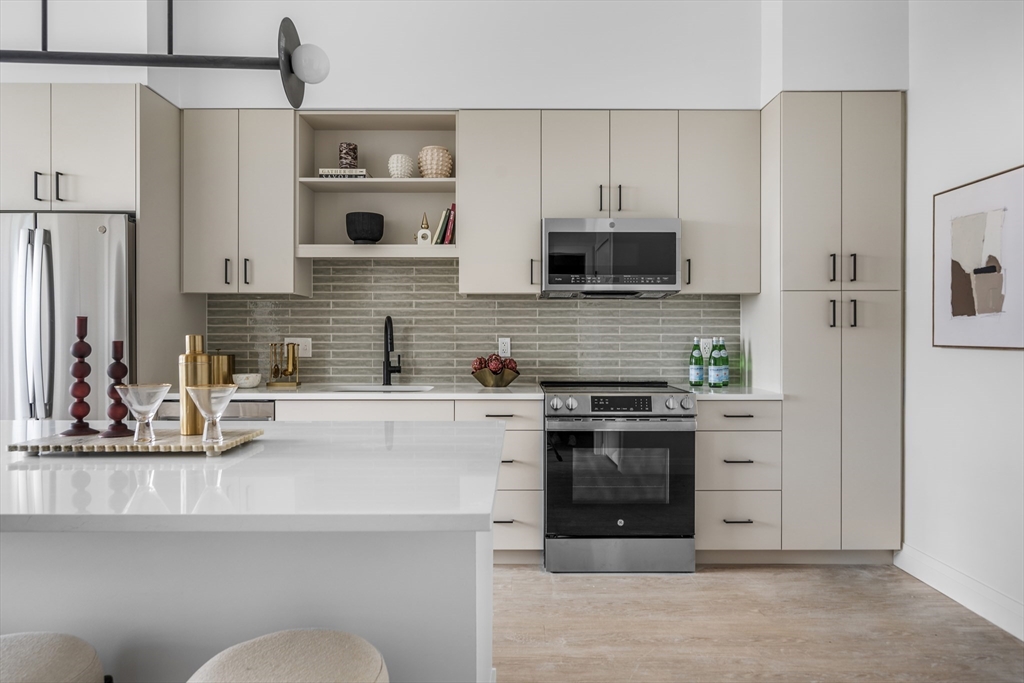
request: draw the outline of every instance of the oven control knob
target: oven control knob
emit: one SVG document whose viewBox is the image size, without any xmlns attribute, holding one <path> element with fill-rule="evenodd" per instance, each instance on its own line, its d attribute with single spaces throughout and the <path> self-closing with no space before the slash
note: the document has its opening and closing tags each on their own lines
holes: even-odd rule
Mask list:
<svg viewBox="0 0 1024 683">
<path fill-rule="evenodd" d="M 665 401 L 665 405 L 668 410 L 672 410 L 676 408 L 676 400 L 672 397 L 670 397 Z"/>
<path fill-rule="evenodd" d="M 551 399 L 549 404 L 552 410 L 558 411 L 563 407 L 563 403 L 561 399 L 557 397 Z"/>
<path fill-rule="evenodd" d="M 690 410 L 694 407 L 693 400 L 690 396 L 684 396 L 680 398 L 680 405 L 682 409 L 686 410 Z"/>
<path fill-rule="evenodd" d="M 570 396 L 565 403 L 566 408 L 571 411 L 576 409 L 578 407 L 578 403 L 576 399 Z"/>
</svg>

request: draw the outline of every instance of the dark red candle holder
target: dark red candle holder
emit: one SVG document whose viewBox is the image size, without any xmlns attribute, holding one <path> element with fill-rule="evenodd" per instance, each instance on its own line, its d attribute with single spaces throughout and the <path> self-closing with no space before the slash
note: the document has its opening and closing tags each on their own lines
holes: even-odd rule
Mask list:
<svg viewBox="0 0 1024 683">
<path fill-rule="evenodd" d="M 113 362 L 107 367 L 107 376 L 113 380 L 107 387 L 107 395 L 112 401 L 107 410 L 107 415 L 112 421 L 108 428 L 99 435 L 105 438 L 113 438 L 129 436 L 133 436 L 133 431 L 121 421 L 128 416 L 129 410 L 127 406 L 123 404 L 121 397 L 116 387 L 121 384 L 128 373 L 128 367 L 122 362 L 123 356 L 123 341 L 112 341 L 112 356 Z"/>
<path fill-rule="evenodd" d="M 70 369 L 70 373 L 75 379 L 70 388 L 70 395 L 74 400 L 69 409 L 70 415 L 75 419 L 70 428 L 61 434 L 65 436 L 82 436 L 98 434 L 98 430 L 90 428 L 88 422 L 83 421 L 90 411 L 90 405 L 84 400 L 91 392 L 90 386 L 85 380 L 91 372 L 91 368 L 85 359 L 91 354 L 92 348 L 85 340 L 87 333 L 87 316 L 77 316 L 76 321 L 76 335 L 78 340 L 71 345 L 71 355 L 76 358 Z"/>
</svg>

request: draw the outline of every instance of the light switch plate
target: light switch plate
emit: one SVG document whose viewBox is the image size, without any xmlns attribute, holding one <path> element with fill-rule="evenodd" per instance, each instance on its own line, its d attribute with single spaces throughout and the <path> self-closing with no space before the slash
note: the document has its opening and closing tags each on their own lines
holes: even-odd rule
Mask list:
<svg viewBox="0 0 1024 683">
<path fill-rule="evenodd" d="M 284 340 L 285 344 L 290 343 L 294 343 L 298 345 L 298 356 L 301 358 L 308 358 L 312 357 L 312 347 L 311 338 L 306 338 L 286 337 Z"/>
<path fill-rule="evenodd" d="M 510 349 L 510 338 L 498 338 L 498 355 L 504 358 L 507 358 L 511 356 Z"/>
</svg>

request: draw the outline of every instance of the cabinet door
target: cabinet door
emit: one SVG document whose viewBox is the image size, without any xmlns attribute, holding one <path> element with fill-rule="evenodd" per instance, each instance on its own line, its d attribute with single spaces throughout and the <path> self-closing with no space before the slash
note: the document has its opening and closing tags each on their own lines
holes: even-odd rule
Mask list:
<svg viewBox="0 0 1024 683">
<path fill-rule="evenodd" d="M 677 111 L 612 111 L 610 115 L 610 175 L 612 216 L 625 218 L 648 217 L 678 217 L 679 127 Z"/>
<path fill-rule="evenodd" d="M 459 111 L 458 130 L 459 179 L 457 187 L 457 204 L 459 263 L 459 289 L 462 294 L 534 294 L 539 292 L 540 271 L 541 197 L 541 114 L 538 110 L 506 111 Z"/>
<path fill-rule="evenodd" d="M 183 245 L 182 268 L 182 293 L 226 293 L 238 291 L 239 165 L 238 151 L 239 110 L 212 110 L 184 110 L 183 115 L 182 156 L 182 235 Z"/>
<path fill-rule="evenodd" d="M 541 194 L 542 218 L 597 218 L 610 216 L 612 198 L 609 183 L 609 135 L 610 115 L 608 111 L 551 110 L 541 112 Z M 463 154 L 460 148 L 460 174 Z"/>
<path fill-rule="evenodd" d="M 841 94 L 837 92 L 787 92 L 782 94 L 782 222 L 782 290 L 824 290 L 839 289 L 841 277 L 842 161 Z"/>
<path fill-rule="evenodd" d="M 136 207 L 136 86 L 132 84 L 53 84 L 51 92 L 51 166 L 54 174 L 53 209 L 63 211 L 134 211 Z"/>
<path fill-rule="evenodd" d="M 294 112 L 290 110 L 240 110 L 238 114 L 238 292 L 243 293 L 293 293 L 295 289 L 295 214 L 294 209 L 295 175 Z"/>
<path fill-rule="evenodd" d="M 0 210 L 25 211 L 41 211 L 50 210 L 51 187 L 50 164 L 50 84 L 6 84 L 0 84 Z"/>
<path fill-rule="evenodd" d="M 899 92 L 842 92 L 842 288 L 850 290 L 897 290 L 902 288 L 903 203 L 903 94 Z"/>
<path fill-rule="evenodd" d="M 679 216 L 682 222 L 681 256 L 683 276 L 682 293 L 728 293 L 755 294 L 760 292 L 760 113 L 756 111 L 680 111 L 679 116 Z"/>
<path fill-rule="evenodd" d="M 841 337 L 839 292 L 803 292 L 784 292 L 782 296 L 783 384 L 785 399 L 783 406 L 782 519 L 782 548 L 792 550 L 841 549 Z M 831 327 L 833 306 L 835 301 L 835 327 Z"/>
<path fill-rule="evenodd" d="M 902 292 L 888 291 L 863 291 L 843 294 L 842 369 L 842 549 L 899 549 L 901 540 L 902 366 Z"/>
</svg>

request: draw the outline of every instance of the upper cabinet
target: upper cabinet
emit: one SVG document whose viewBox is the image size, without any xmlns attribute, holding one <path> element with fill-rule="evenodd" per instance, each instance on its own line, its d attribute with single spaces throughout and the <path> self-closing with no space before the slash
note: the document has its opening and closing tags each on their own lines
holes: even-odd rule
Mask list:
<svg viewBox="0 0 1024 683">
<path fill-rule="evenodd" d="M 678 111 L 547 110 L 542 112 L 541 135 L 542 216 L 546 218 L 657 217 L 674 217 L 678 215 Z"/>
<path fill-rule="evenodd" d="M 760 117 L 758 111 L 680 111 L 679 115 L 678 192 L 680 218 L 682 222 L 681 256 L 683 277 L 681 292 L 685 294 L 756 293 L 760 291 Z"/>
<path fill-rule="evenodd" d="M 131 84 L 2 84 L 0 88 L 0 187 L 0 210 L 27 211 L 136 211 L 136 145 L 137 97 L 136 86 Z"/>
<path fill-rule="evenodd" d="M 460 112 L 458 121 L 459 179 L 457 194 L 459 257 L 459 291 L 464 294 L 534 294 L 539 293 L 541 193 L 541 112 L 525 110 L 505 111 L 473 110 Z"/>
</svg>

